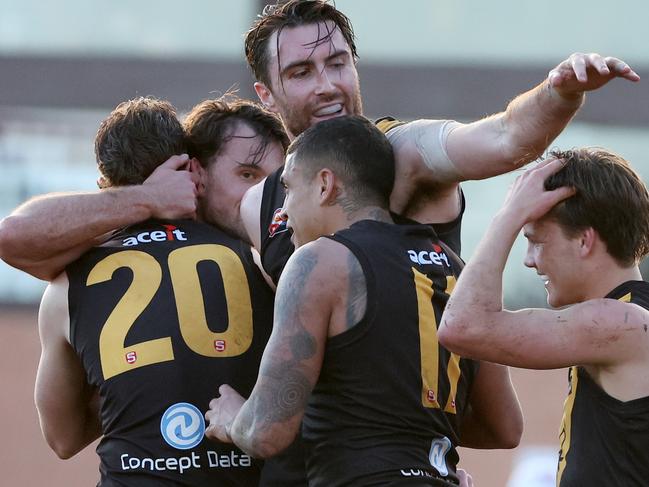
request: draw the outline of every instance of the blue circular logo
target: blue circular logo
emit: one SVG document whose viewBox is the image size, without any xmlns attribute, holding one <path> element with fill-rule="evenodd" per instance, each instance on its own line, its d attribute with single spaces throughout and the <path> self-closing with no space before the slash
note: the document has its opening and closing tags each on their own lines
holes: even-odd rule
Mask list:
<svg viewBox="0 0 649 487">
<path fill-rule="evenodd" d="M 162 416 L 160 426 L 161 433 L 165 441 L 171 446 L 177 449 L 184 450 L 192 448 L 200 443 L 204 437 L 205 427 L 205 422 L 201 411 L 193 405 L 188 403 L 178 403 L 169 407 Z"/>
</svg>

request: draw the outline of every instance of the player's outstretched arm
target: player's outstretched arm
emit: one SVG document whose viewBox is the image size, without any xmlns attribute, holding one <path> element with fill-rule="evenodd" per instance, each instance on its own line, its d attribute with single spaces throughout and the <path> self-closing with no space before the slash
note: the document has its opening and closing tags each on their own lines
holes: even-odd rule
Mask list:
<svg viewBox="0 0 649 487">
<path fill-rule="evenodd" d="M 468 124 L 458 126 L 449 133 L 447 144 L 448 155 L 463 178 L 471 180 L 490 177 L 510 171 L 540 156 L 565 127 L 582 104 L 585 92 L 599 89 L 615 78 L 619 78 L 634 82 L 639 81 L 639 76 L 624 62 L 614 57 L 604 57 L 595 53 L 574 53 L 549 72 L 548 77 L 544 82 L 510 102 L 505 111 L 493 116 Z"/>
<path fill-rule="evenodd" d="M 582 104 L 585 92 L 600 88 L 616 77 L 638 82 L 639 77 L 628 65 L 619 59 L 592 54 L 575 53 L 552 70 L 544 82 L 514 99 L 503 112 L 468 124 L 435 120 L 419 120 L 393 128 L 386 133 L 395 151 L 396 167 L 395 185 L 391 200 L 391 209 L 420 221 L 443 222 L 454 220 L 461 208 L 457 186 L 461 181 L 484 179 L 511 171 L 539 157 L 569 122 Z M 424 208 L 409 208 L 413 186 L 424 190 L 429 197 Z"/>
<path fill-rule="evenodd" d="M 43 435 L 51 448 L 62 459 L 70 458 L 101 435 L 98 395 L 96 390 L 87 384 L 84 370 L 77 356 L 69 342 L 68 283 L 67 276 L 63 273 L 49 285 L 44 294 L 39 312 L 39 328 L 42 350 L 37 374 L 35 390 L 35 400 Z"/>
<path fill-rule="evenodd" d="M 120 227 L 153 217 L 164 218 L 194 217 L 196 209 L 195 194 L 196 196 L 195 176 L 188 172 L 177 170 L 187 163 L 187 156 L 174 156 L 162 165 L 141 185 L 110 188 L 93 193 L 79 193 L 53 194 L 37 197 L 20 206 L 0 222 L 0 257 L 9 264 L 40 279 L 51 280 L 80 255 L 103 239 L 105 234 Z"/>
<path fill-rule="evenodd" d="M 514 389 L 511 381 L 508 367 L 487 362 L 481 362 L 476 379 L 472 386 L 469 401 L 469 407 L 463 418 L 460 428 L 460 445 L 468 448 L 497 449 L 514 448 L 519 444 L 523 431 L 523 415 Z"/>
</svg>

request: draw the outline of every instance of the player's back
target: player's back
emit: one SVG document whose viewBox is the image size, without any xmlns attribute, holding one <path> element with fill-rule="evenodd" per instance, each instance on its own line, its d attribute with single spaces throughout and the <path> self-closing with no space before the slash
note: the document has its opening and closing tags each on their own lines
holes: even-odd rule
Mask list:
<svg viewBox="0 0 649 487">
<path fill-rule="evenodd" d="M 89 383 L 99 388 L 101 403 L 101 419 L 104 435 L 97 449 L 101 462 L 101 486 L 122 485 L 252 486 L 258 483 L 259 464 L 233 446 L 212 442 L 204 438 L 204 413 L 222 383 L 229 383 L 245 396 L 251 391 L 257 375 L 259 362 L 272 325 L 272 295 L 254 264 L 250 250 L 246 245 L 209 226 L 188 220 L 165 222 L 151 220 L 128 228 L 102 246 L 93 249 L 69 267 L 70 341 L 82 360 Z"/>
<path fill-rule="evenodd" d="M 353 328 L 328 339 L 321 373 L 306 410 L 303 425 L 303 435 L 307 450 L 307 467 L 310 485 L 318 486 L 355 485 L 377 485 L 381 481 L 419 480 L 434 485 L 448 485 L 445 479 L 456 479 L 454 472 L 457 460 L 458 429 L 477 367 L 475 362 L 457 357 L 439 345 L 436 338 L 437 324 L 461 266 L 460 260 L 433 241 L 437 238 L 430 227 L 422 225 L 396 225 L 364 220 L 330 237 L 349 248 L 361 264 L 367 286 L 367 311 L 365 317 Z"/>
</svg>

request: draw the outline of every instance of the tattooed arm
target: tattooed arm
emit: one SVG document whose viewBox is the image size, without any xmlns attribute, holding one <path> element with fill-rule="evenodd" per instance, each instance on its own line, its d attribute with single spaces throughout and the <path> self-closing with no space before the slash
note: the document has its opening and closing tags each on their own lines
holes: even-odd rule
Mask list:
<svg viewBox="0 0 649 487">
<path fill-rule="evenodd" d="M 322 238 L 298 249 L 288 262 L 279 282 L 275 302 L 273 331 L 262 358 L 259 374 L 250 398 L 246 401 L 227 385 L 219 387 L 220 398 L 210 401 L 210 409 L 205 416 L 209 422 L 206 437 L 235 444 L 252 456 L 265 458 L 275 455 L 290 445 L 298 432 L 309 397 L 318 379 L 322 365 L 327 337 L 337 334 L 359 322 L 365 312 L 366 289 L 361 267 L 347 248 L 329 239 Z"/>
</svg>

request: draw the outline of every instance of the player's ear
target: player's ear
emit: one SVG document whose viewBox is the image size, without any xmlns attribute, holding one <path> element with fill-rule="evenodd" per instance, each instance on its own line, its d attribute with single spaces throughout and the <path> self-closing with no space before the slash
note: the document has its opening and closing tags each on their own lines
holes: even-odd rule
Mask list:
<svg viewBox="0 0 649 487">
<path fill-rule="evenodd" d="M 96 182 L 99 189 L 103 189 L 109 186 L 108 182 L 107 181 L 103 176 L 99 176 Z"/>
<path fill-rule="evenodd" d="M 588 227 L 579 234 L 579 251 L 581 256 L 584 257 L 588 256 L 595 249 L 595 245 L 598 238 L 598 234 L 592 227 Z"/>
<path fill-rule="evenodd" d="M 205 180 L 208 175 L 208 171 L 202 166 L 197 158 L 191 158 L 188 162 L 188 168 L 189 172 L 193 173 L 196 186 L 198 192 L 198 196 L 202 196 L 205 192 L 206 184 Z"/>
<path fill-rule="evenodd" d="M 341 192 L 338 180 L 330 169 L 322 168 L 316 176 L 319 187 L 319 200 L 322 205 L 332 206 L 336 204 L 338 197 Z"/>
<path fill-rule="evenodd" d="M 256 92 L 259 99 L 265 108 L 272 112 L 277 113 L 276 105 L 273 94 L 268 87 L 264 84 L 260 82 L 255 82 L 254 85 L 255 92 Z"/>
</svg>

